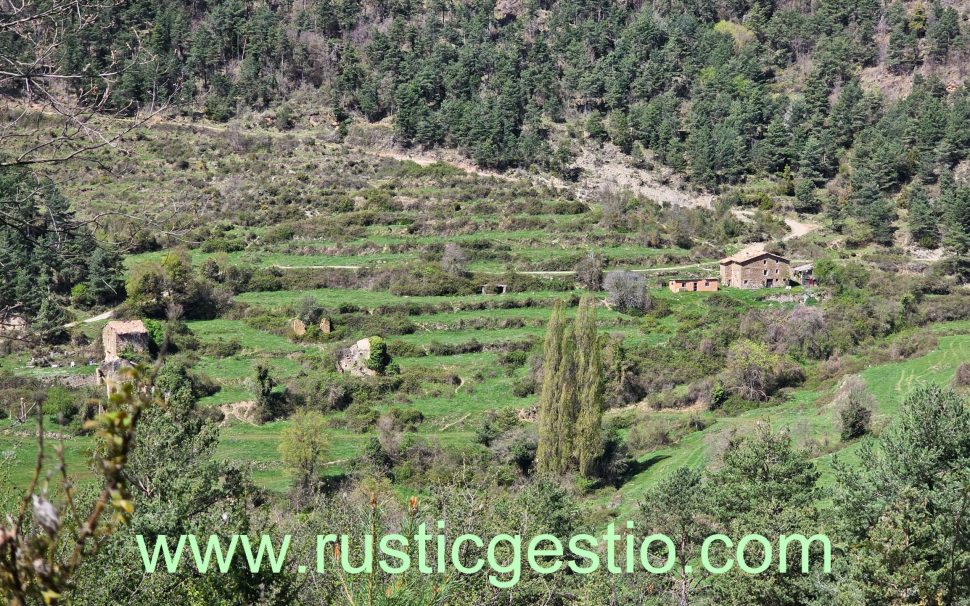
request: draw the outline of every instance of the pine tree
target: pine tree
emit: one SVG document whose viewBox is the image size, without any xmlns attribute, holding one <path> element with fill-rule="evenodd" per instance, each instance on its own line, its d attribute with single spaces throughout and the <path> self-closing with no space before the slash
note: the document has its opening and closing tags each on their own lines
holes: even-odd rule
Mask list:
<svg viewBox="0 0 970 606">
<path fill-rule="evenodd" d="M 890 34 L 889 43 L 889 48 L 887 58 L 887 65 L 891 71 L 897 74 L 904 74 L 912 71 L 918 63 L 916 47 L 917 42 L 915 36 L 910 33 L 903 31 L 894 31 Z"/>
<path fill-rule="evenodd" d="M 940 237 L 937 212 L 927 196 L 924 188 L 915 184 L 910 190 L 908 196 L 909 213 L 908 218 L 908 224 L 912 240 L 925 248 L 936 248 L 939 244 Z"/>
<path fill-rule="evenodd" d="M 792 163 L 793 156 L 791 148 L 792 132 L 782 116 L 778 114 L 769 124 L 765 132 L 765 136 L 760 145 L 758 154 L 761 166 L 769 173 L 779 173 Z"/>
<path fill-rule="evenodd" d="M 853 80 L 844 86 L 833 108 L 829 120 L 834 137 L 833 142 L 838 147 L 849 147 L 852 143 L 854 136 L 865 126 L 867 117 L 864 110 L 863 95 L 862 89 L 857 80 Z"/>
<path fill-rule="evenodd" d="M 88 291 L 98 303 L 108 303 L 122 299 L 125 295 L 124 282 L 122 276 L 120 259 L 117 255 L 102 248 L 98 247 L 91 256 L 88 266 Z"/>
<path fill-rule="evenodd" d="M 874 242 L 885 245 L 891 244 L 894 231 L 893 222 L 895 215 L 889 199 L 885 197 L 878 186 L 875 176 L 865 163 L 854 171 L 851 178 L 852 190 L 850 201 L 852 213 L 860 220 L 871 228 Z"/>
<path fill-rule="evenodd" d="M 844 564 L 847 572 L 830 603 L 886 604 L 917 603 L 958 604 L 970 591 L 970 576 L 965 574 L 970 542 L 966 518 L 966 471 L 970 461 L 970 412 L 961 395 L 936 385 L 917 387 L 910 392 L 876 442 L 864 443 L 858 453 L 866 465 L 852 466 L 837 460 L 832 494 L 837 518 L 836 533 L 858 548 L 847 551 Z"/>
<path fill-rule="evenodd" d="M 952 7 L 944 8 L 937 2 L 934 8 L 935 19 L 929 26 L 927 30 L 928 52 L 930 57 L 936 61 L 941 62 L 945 60 L 954 41 L 958 39 L 960 33 L 959 16 L 956 10 Z"/>
<path fill-rule="evenodd" d="M 941 210 L 944 216 L 945 234 L 943 242 L 947 249 L 959 255 L 966 255 L 970 250 L 970 187 L 954 187 L 950 181 L 945 189 L 941 190 L 940 202 Z"/>
<path fill-rule="evenodd" d="M 770 426 L 760 423 L 753 431 L 732 441 L 724 457 L 724 466 L 709 478 L 713 500 L 706 514 L 730 536 L 741 536 L 753 532 L 774 536 L 797 533 L 812 535 L 819 518 L 817 482 L 820 476 L 808 453 L 797 449 L 786 432 L 772 432 Z M 729 573 L 710 576 L 710 597 L 713 604 L 762 604 L 793 605 L 811 603 L 817 599 L 818 586 L 809 575 L 778 573 L 777 569 L 759 574 L 757 584 L 736 566 Z M 765 552 L 761 546 L 753 543 L 745 552 L 747 562 L 761 562 Z M 798 566 L 797 558 L 789 551 L 787 563 L 791 570 Z"/>
<path fill-rule="evenodd" d="M 825 156 L 825 150 L 821 140 L 814 136 L 810 136 L 806 141 L 802 149 L 799 159 L 799 175 L 816 186 L 822 185 L 826 181 L 825 174 L 827 171 Z"/>
<path fill-rule="evenodd" d="M 67 312 L 57 302 L 49 291 L 41 304 L 38 312 L 31 325 L 32 330 L 44 343 L 61 343 L 67 338 L 67 332 L 63 325 L 68 321 Z"/>
<path fill-rule="evenodd" d="M 798 212 L 815 213 L 820 210 L 820 203 L 818 198 L 815 194 L 815 185 L 809 179 L 798 179 L 795 184 L 795 193 L 796 203 L 795 208 Z"/>
<path fill-rule="evenodd" d="M 602 453 L 601 426 L 604 398 L 604 386 L 602 372 L 601 353 L 596 328 L 596 315 L 595 299 L 589 294 L 581 298 L 576 320 L 576 333 L 578 408 L 575 431 L 574 448 L 580 474 L 587 479 L 593 477 L 597 463 Z"/>
</svg>

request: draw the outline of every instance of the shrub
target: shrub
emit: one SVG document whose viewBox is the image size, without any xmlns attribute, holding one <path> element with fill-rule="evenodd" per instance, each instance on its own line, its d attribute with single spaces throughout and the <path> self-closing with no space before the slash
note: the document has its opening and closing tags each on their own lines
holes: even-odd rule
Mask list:
<svg viewBox="0 0 970 606">
<path fill-rule="evenodd" d="M 76 306 L 84 308 L 89 307 L 93 302 L 93 298 L 89 291 L 87 284 L 79 283 L 72 287 L 70 295 L 72 301 Z"/>
<path fill-rule="evenodd" d="M 722 375 L 725 388 L 747 400 L 754 401 L 765 401 L 781 388 L 799 383 L 803 378 L 803 372 L 798 365 L 788 363 L 780 356 L 771 352 L 762 344 L 743 339 L 734 343 L 729 350 L 726 367 Z"/>
<path fill-rule="evenodd" d="M 579 262 L 575 267 L 576 280 L 585 288 L 590 291 L 599 291 L 603 285 L 603 275 L 604 261 L 602 255 L 590 253 Z"/>
<path fill-rule="evenodd" d="M 472 294 L 475 290 L 473 282 L 463 276 L 446 273 L 438 267 L 429 266 L 399 277 L 390 285 L 389 290 L 392 294 L 399 296 L 441 296 L 467 294 Z"/>
<path fill-rule="evenodd" d="M 630 271 L 620 270 L 607 273 L 603 284 L 608 293 L 608 302 L 613 309 L 625 312 L 643 312 L 649 310 L 651 306 L 651 299 L 647 291 L 645 278 L 641 275 Z"/>
<path fill-rule="evenodd" d="M 366 362 L 367 368 L 381 374 L 385 373 L 391 361 L 391 358 L 387 350 L 387 344 L 383 338 L 374 336 L 369 339 L 370 349 L 370 354 Z"/>
<path fill-rule="evenodd" d="M 219 359 L 227 358 L 235 355 L 243 349 L 238 339 L 219 339 L 206 345 L 205 350 L 207 354 Z"/>
<path fill-rule="evenodd" d="M 248 289 L 252 291 L 261 292 L 268 292 L 282 290 L 282 271 L 277 268 L 261 268 L 254 271 L 252 276 L 248 282 Z"/>
<path fill-rule="evenodd" d="M 518 418 L 514 410 L 510 409 L 504 409 L 499 411 L 492 410 L 488 411 L 480 424 L 476 429 L 475 434 L 475 442 L 489 447 L 497 438 L 518 425 Z"/>
<path fill-rule="evenodd" d="M 412 408 L 401 408 L 395 407 L 390 410 L 388 415 L 392 421 L 392 426 L 394 430 L 401 431 L 416 431 L 417 427 L 424 421 L 424 415 L 419 410 Z"/>
<path fill-rule="evenodd" d="M 638 452 L 644 452 L 653 450 L 670 444 L 671 440 L 668 429 L 655 422 L 641 422 L 631 427 L 627 435 L 626 444 L 631 451 Z"/>
<path fill-rule="evenodd" d="M 960 364 L 955 373 L 954 382 L 954 386 L 961 387 L 970 386 L 970 363 L 965 362 Z"/>
<path fill-rule="evenodd" d="M 159 351 L 164 343 L 166 338 L 166 331 L 165 324 L 161 321 L 150 319 L 144 319 L 143 322 L 149 337 L 150 345 L 151 350 L 155 352 Z"/>
<path fill-rule="evenodd" d="M 515 465 L 521 473 L 528 474 L 534 464 L 537 447 L 537 438 L 535 434 L 522 427 L 515 427 L 496 437 L 489 445 L 495 459 L 502 463 Z"/>
<path fill-rule="evenodd" d="M 447 274 L 455 276 L 462 276 L 467 275 L 468 257 L 461 247 L 452 241 L 444 245 L 444 251 L 440 263 L 441 270 Z"/>
<path fill-rule="evenodd" d="M 69 424 L 77 415 L 81 408 L 79 396 L 61 386 L 52 386 L 47 392 L 43 410 L 47 414 L 54 415 L 62 425 Z"/>
<path fill-rule="evenodd" d="M 839 411 L 840 421 L 840 436 L 843 441 L 851 440 L 862 436 L 869 432 L 870 428 L 872 412 L 875 404 L 875 399 L 869 392 L 864 382 L 858 376 L 851 376 L 846 379 L 840 389 L 835 401 Z"/>
<path fill-rule="evenodd" d="M 538 384 L 535 378 L 531 375 L 526 375 L 513 384 L 512 392 L 515 397 L 522 398 L 535 394 L 537 392 Z"/>
<path fill-rule="evenodd" d="M 358 433 L 363 433 L 367 431 L 376 424 L 380 416 L 378 412 L 363 403 L 355 403 L 346 409 L 345 414 L 345 425 L 348 430 Z"/>
</svg>

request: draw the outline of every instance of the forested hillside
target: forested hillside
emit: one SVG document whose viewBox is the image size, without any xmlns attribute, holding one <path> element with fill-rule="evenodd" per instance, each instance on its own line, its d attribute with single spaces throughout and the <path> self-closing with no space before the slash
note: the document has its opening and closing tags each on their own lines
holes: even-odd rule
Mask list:
<svg viewBox="0 0 970 606">
<path fill-rule="evenodd" d="M 965 6 L 951 2 L 704 0 L 651 2 L 484 0 L 469 2 L 394 0 L 316 0 L 274 3 L 233 0 L 191 3 L 133 0 L 97 15 L 95 24 L 67 30 L 55 56 L 64 74 L 111 75 L 104 110 L 133 114 L 171 102 L 187 113 L 201 109 L 208 118 L 222 122 L 250 109 L 274 111 L 277 127 L 285 129 L 321 110 L 343 129 L 355 121 L 392 120 L 396 139 L 403 146 L 458 148 L 484 167 L 536 166 L 572 179 L 578 175 L 571 163 L 580 146 L 609 140 L 646 168 L 655 159 L 687 175 L 697 187 L 716 189 L 768 176 L 806 212 L 825 211 L 840 230 L 849 218 L 851 242 L 892 244 L 899 210 L 908 207 L 912 241 L 934 249 L 945 235 L 953 248 L 964 251 L 970 223 L 970 194 L 954 186 L 952 172 L 970 154 L 970 93 L 962 82 L 970 48 Z M 4 52 L 32 52 L 19 37 L 3 37 Z M 28 93 L 24 78 L 4 81 L 8 92 Z M 82 77 L 67 84 L 90 94 Z"/>
</svg>

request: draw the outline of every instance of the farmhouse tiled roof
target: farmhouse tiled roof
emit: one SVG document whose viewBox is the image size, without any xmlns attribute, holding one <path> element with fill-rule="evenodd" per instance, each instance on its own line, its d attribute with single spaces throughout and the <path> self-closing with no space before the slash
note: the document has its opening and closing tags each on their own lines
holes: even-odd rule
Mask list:
<svg viewBox="0 0 970 606">
<path fill-rule="evenodd" d="M 732 256 L 730 256 L 720 260 L 720 264 L 724 264 L 737 263 L 741 264 L 766 255 L 774 257 L 788 263 L 788 259 L 780 255 L 762 250 L 751 250 L 749 251 L 741 251 Z"/>
</svg>

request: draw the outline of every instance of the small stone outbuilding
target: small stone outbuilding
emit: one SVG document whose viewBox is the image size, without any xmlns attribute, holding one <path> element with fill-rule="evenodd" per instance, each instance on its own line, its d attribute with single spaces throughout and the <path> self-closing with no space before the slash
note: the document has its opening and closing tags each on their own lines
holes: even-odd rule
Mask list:
<svg viewBox="0 0 970 606">
<path fill-rule="evenodd" d="M 711 278 L 699 279 L 694 278 L 690 279 L 675 279 L 669 281 L 669 288 L 673 293 L 684 292 L 713 292 L 718 290 L 719 282 L 717 278 Z"/>
<path fill-rule="evenodd" d="M 803 286 L 815 286 L 816 282 L 813 271 L 814 271 L 814 265 L 810 263 L 792 268 L 792 280 L 797 283 Z"/>
<path fill-rule="evenodd" d="M 102 330 L 102 340 L 105 362 L 118 359 L 121 353 L 127 350 L 134 352 L 147 352 L 149 348 L 149 334 L 144 324 L 140 319 L 130 321 L 109 321 Z"/>
</svg>

